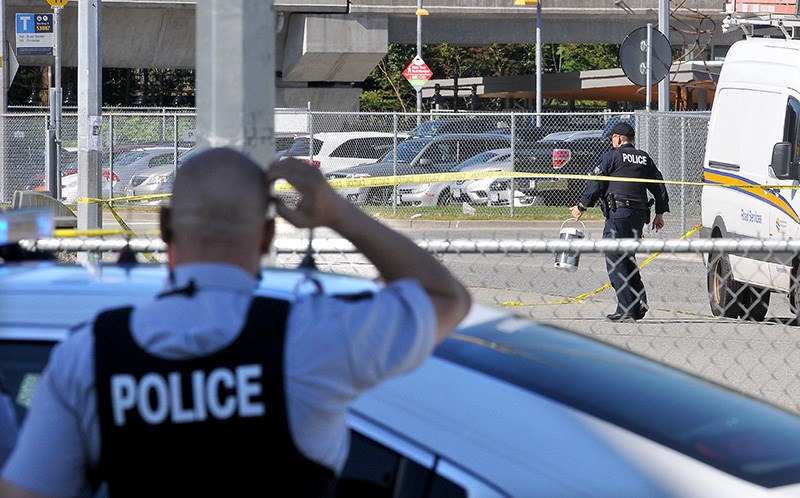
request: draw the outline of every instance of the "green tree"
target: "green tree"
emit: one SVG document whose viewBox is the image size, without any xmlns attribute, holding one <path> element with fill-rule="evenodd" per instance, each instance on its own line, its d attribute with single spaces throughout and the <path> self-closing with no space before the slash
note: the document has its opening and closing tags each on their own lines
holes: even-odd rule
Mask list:
<svg viewBox="0 0 800 498">
<path fill-rule="evenodd" d="M 434 74 L 434 79 L 451 79 L 455 78 L 504 76 L 536 74 L 535 44 L 496 44 L 485 47 L 464 47 L 447 44 L 424 46 L 423 58 Z M 362 111 L 413 111 L 416 107 L 416 93 L 402 76 L 402 71 L 416 53 L 416 45 L 390 44 L 387 55 L 364 82 L 360 106 Z M 619 66 L 617 45 L 543 44 L 542 49 L 542 73 L 548 73 L 612 68 Z M 500 108 L 501 102 L 485 102 L 484 108 Z M 463 96 L 468 99 L 468 92 Z"/>
</svg>

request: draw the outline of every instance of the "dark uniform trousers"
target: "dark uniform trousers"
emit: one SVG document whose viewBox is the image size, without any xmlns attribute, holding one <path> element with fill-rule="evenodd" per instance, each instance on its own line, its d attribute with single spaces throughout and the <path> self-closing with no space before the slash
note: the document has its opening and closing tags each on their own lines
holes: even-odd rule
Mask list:
<svg viewBox="0 0 800 498">
<path fill-rule="evenodd" d="M 606 253 L 606 265 L 610 282 L 616 293 L 618 303 L 616 312 L 628 315 L 637 315 L 640 310 L 640 303 L 647 303 L 646 293 L 635 257 L 624 253 Z M 604 225 L 603 238 L 611 239 L 620 238 L 636 238 L 641 237 L 643 228 L 646 222 L 647 210 L 618 206 L 616 211 L 610 211 Z"/>
</svg>

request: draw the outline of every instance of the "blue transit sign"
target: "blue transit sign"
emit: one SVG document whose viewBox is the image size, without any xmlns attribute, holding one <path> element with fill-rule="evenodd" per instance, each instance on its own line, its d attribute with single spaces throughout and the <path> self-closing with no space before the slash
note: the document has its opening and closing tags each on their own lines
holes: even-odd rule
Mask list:
<svg viewBox="0 0 800 498">
<path fill-rule="evenodd" d="M 18 13 L 16 16 L 16 26 L 17 56 L 42 55 L 52 55 L 53 51 L 53 13 Z"/>
</svg>

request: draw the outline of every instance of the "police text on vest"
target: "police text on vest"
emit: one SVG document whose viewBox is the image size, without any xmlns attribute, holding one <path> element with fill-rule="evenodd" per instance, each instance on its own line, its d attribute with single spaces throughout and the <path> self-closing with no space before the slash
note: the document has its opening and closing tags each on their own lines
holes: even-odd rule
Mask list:
<svg viewBox="0 0 800 498">
<path fill-rule="evenodd" d="M 183 379 L 180 372 L 171 372 L 165 376 L 155 373 L 148 373 L 138 380 L 130 374 L 116 374 L 111 377 L 111 390 L 112 406 L 115 425 L 120 426 L 126 424 L 126 413 L 134 409 L 146 424 L 157 425 L 163 423 L 168 417 L 172 423 L 186 423 L 203 421 L 209 418 L 226 419 L 236 416 L 241 417 L 253 417 L 262 416 L 265 411 L 264 403 L 253 400 L 263 392 L 261 384 L 262 370 L 260 364 L 240 365 L 233 370 L 226 368 L 217 368 L 209 372 L 198 370 L 192 372 L 189 379 Z M 183 400 L 182 383 L 190 381 L 191 399 Z"/>
<path fill-rule="evenodd" d="M 623 162 L 638 164 L 647 164 L 647 157 L 643 155 L 632 154 L 626 153 L 622 153 Z"/>
</svg>

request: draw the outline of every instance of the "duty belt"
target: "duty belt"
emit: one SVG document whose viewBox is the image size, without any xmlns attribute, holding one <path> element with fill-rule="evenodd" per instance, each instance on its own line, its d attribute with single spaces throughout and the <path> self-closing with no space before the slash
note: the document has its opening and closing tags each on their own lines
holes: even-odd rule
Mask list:
<svg viewBox="0 0 800 498">
<path fill-rule="evenodd" d="M 636 209 L 648 209 L 649 207 L 646 202 L 626 200 L 616 200 L 616 207 L 624 207 Z"/>
</svg>

